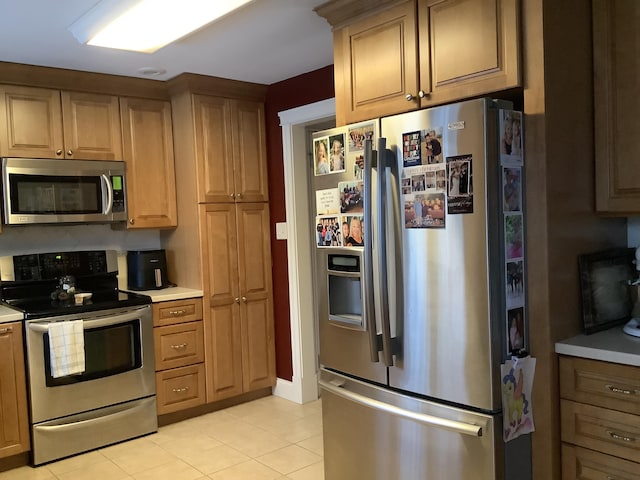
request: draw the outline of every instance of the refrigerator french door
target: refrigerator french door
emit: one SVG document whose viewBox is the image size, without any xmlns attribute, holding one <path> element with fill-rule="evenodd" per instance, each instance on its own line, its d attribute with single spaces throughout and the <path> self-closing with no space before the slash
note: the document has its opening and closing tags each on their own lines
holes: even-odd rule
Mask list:
<svg viewBox="0 0 640 480">
<path fill-rule="evenodd" d="M 326 480 L 411 478 L 479 479 L 528 478 L 526 445 L 506 454 L 502 436 L 500 363 L 512 349 L 506 340 L 506 252 L 503 186 L 505 175 L 500 159 L 500 107 L 510 109 L 510 103 L 479 99 L 380 119 L 379 130 L 371 134 L 371 151 L 363 151 L 361 224 L 364 232 L 363 246 L 322 242 L 318 233 L 317 257 L 318 311 Z M 314 175 L 317 213 L 330 210 L 330 186 L 337 185 L 340 199 L 339 223 L 357 214 L 343 198 L 353 191 L 350 162 L 354 162 L 350 144 L 345 145 L 345 172 Z M 360 124 L 314 134 L 314 142 L 349 136 Z M 520 465 L 513 475 L 507 457 Z M 522 221 L 522 193 L 520 189 L 519 214 Z M 319 215 L 317 229 L 327 216 Z"/>
</svg>

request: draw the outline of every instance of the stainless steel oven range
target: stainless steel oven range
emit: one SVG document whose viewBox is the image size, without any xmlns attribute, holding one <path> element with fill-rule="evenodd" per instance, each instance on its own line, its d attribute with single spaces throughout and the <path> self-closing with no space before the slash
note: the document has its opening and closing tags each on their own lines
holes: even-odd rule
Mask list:
<svg viewBox="0 0 640 480">
<path fill-rule="evenodd" d="M 117 257 L 115 251 L 89 251 L 26 255 L 0 258 L 0 289 L 3 303 L 24 312 L 24 317 L 33 464 L 37 465 L 157 431 L 156 397 L 152 317 L 149 297 L 117 291 Z M 83 365 L 70 373 L 60 369 L 59 332 L 67 334 L 64 354 L 79 348 Z M 91 299 L 75 301 L 73 290 L 92 293 Z M 73 331 L 64 328 L 78 328 L 75 333 L 81 337 L 80 346 L 71 344 Z"/>
</svg>

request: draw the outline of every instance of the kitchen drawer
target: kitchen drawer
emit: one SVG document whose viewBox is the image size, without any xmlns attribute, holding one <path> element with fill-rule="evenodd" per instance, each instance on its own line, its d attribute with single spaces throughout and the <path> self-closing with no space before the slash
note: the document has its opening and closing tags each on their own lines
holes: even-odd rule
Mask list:
<svg viewBox="0 0 640 480">
<path fill-rule="evenodd" d="M 175 412 L 181 410 L 205 404 L 205 383 L 204 364 L 200 364 L 173 369 L 156 373 L 157 399 L 157 409 L 159 415 Z"/>
<path fill-rule="evenodd" d="M 562 480 L 640 480 L 640 464 L 624 460 L 597 452 L 566 444 L 562 444 Z"/>
<path fill-rule="evenodd" d="M 157 371 L 204 362 L 203 321 L 191 322 L 154 328 L 155 371 Z"/>
<path fill-rule="evenodd" d="M 562 399 L 561 404 L 561 433 L 562 441 L 626 459 L 636 462 L 640 462 L 640 417 L 633 415 Z"/>
<path fill-rule="evenodd" d="M 559 366 L 560 374 L 560 397 L 567 399 L 629 413 L 640 415 L 640 367 L 629 366 L 579 358 L 561 356 Z"/>
<path fill-rule="evenodd" d="M 194 298 L 190 299 L 152 303 L 154 325 L 155 327 L 199 320 L 203 319 L 202 302 L 202 298 Z"/>
</svg>

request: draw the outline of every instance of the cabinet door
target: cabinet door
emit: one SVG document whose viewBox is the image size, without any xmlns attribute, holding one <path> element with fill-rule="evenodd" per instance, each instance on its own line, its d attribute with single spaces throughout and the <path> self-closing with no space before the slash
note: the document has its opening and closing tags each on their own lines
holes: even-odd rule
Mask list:
<svg viewBox="0 0 640 480">
<path fill-rule="evenodd" d="M 264 202 L 268 200 L 267 164 L 266 155 L 266 143 L 264 105 L 260 102 L 244 101 L 234 101 L 233 105 L 234 131 L 233 143 L 234 153 L 234 168 L 235 200 L 241 202 Z"/>
<path fill-rule="evenodd" d="M 238 259 L 235 206 L 231 204 L 209 204 L 200 206 L 200 221 L 203 262 L 205 266 L 203 284 L 205 292 L 210 293 L 205 299 L 205 306 L 208 310 L 205 316 L 205 366 L 207 402 L 215 401 L 242 393 L 242 348 L 240 316 L 240 299 L 237 260 Z"/>
<path fill-rule="evenodd" d="M 573 446 L 573 445 L 562 443 L 562 480 L 640 480 L 640 466 L 636 463 L 632 462 L 591 450 Z"/>
<path fill-rule="evenodd" d="M 416 19 L 415 2 L 409 1 L 378 13 L 334 31 L 334 67 L 336 99 L 336 124 L 340 125 L 411 110 L 417 108 L 417 103 L 413 99 L 418 90 Z"/>
<path fill-rule="evenodd" d="M 521 82 L 520 59 L 519 0 L 418 0 L 418 30 L 420 57 L 420 88 L 425 94 L 419 105 L 423 107 L 495 92 L 518 86 Z"/>
<path fill-rule="evenodd" d="M 596 185 L 596 208 L 598 212 L 622 215 L 640 213 L 640 170 L 638 166 L 638 155 L 640 120 L 637 113 L 640 109 L 640 71 L 637 60 L 640 42 L 640 9 L 637 0 L 593 0 L 593 12 L 594 70 L 594 90 Z"/>
<path fill-rule="evenodd" d="M 233 156 L 233 142 L 232 133 L 233 129 L 231 113 L 231 101 L 227 99 L 194 94 L 193 99 L 195 126 L 196 161 L 198 172 L 198 199 L 199 203 L 210 202 L 234 202 L 235 194 Z"/>
<path fill-rule="evenodd" d="M 2 424 L 0 430 L 0 457 L 6 457 L 30 450 L 27 409 L 26 387 L 22 335 L 22 326 L 21 322 L 0 324 L 0 420 Z"/>
<path fill-rule="evenodd" d="M 126 187 L 129 228 L 164 228 L 177 226 L 177 213 L 175 183 L 175 173 L 170 103 L 156 100 L 127 98 L 120 98 L 120 106 L 122 118 L 124 158 L 126 162 Z"/>
<path fill-rule="evenodd" d="M 89 160 L 122 160 L 122 139 L 118 97 L 115 96 L 62 91 L 62 104 L 64 132 L 65 157 Z"/>
<path fill-rule="evenodd" d="M 0 86 L 0 156 L 15 157 L 50 158 L 63 158 L 64 147 L 63 142 L 62 115 L 59 90 L 55 90 L 15 86 Z"/>
<path fill-rule="evenodd" d="M 238 233 L 238 262 L 240 275 L 242 333 L 243 389 L 247 391 L 275 385 L 275 350 L 272 287 L 272 270 L 268 205 L 263 203 L 237 205 Z"/>
</svg>

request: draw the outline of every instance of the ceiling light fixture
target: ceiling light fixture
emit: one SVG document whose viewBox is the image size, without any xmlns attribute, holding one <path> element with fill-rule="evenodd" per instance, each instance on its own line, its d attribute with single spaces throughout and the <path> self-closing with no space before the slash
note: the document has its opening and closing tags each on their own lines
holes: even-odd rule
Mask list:
<svg viewBox="0 0 640 480">
<path fill-rule="evenodd" d="M 248 3 L 253 0 L 101 0 L 68 28 L 78 41 L 91 45 L 126 50 L 151 53 Z"/>
</svg>

